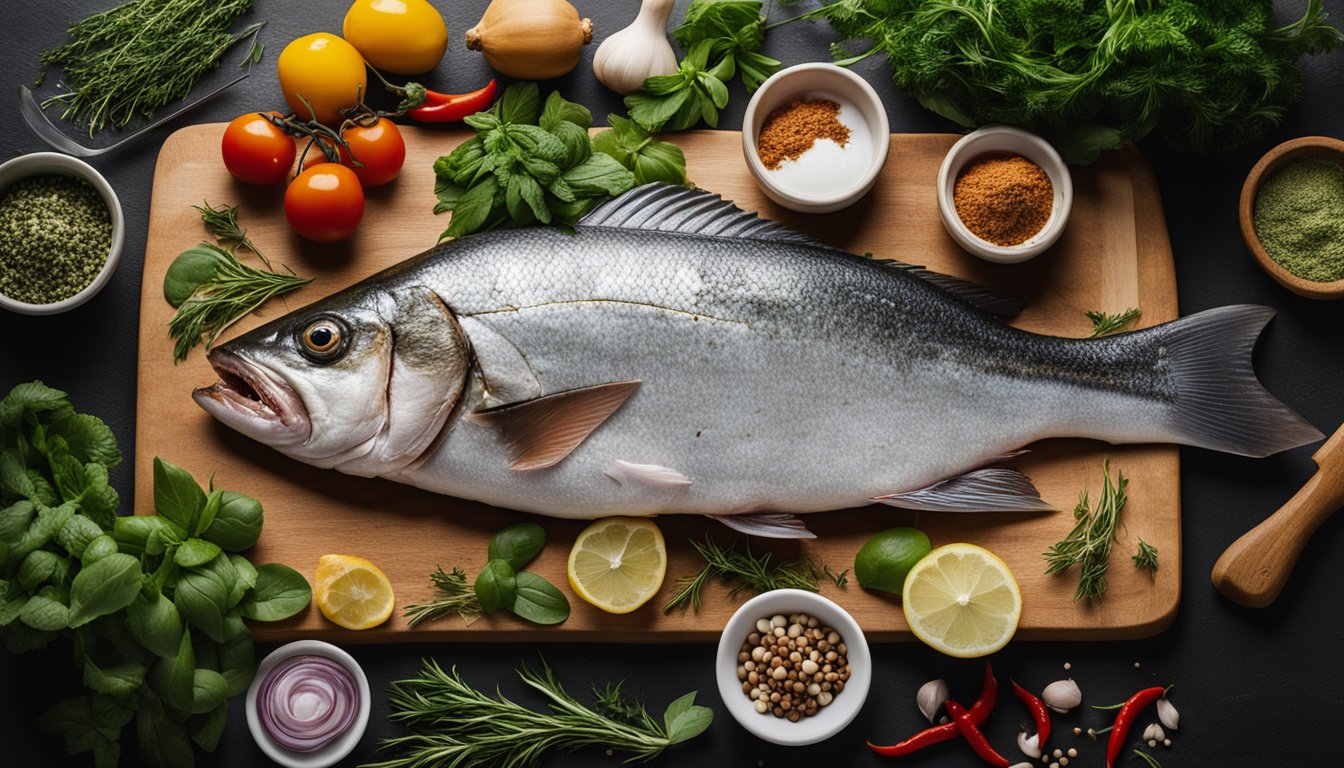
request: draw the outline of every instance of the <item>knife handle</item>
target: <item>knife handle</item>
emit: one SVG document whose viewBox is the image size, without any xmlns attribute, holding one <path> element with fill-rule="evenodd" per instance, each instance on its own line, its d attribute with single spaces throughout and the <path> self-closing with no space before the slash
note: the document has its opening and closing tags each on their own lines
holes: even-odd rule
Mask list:
<svg viewBox="0 0 1344 768">
<path fill-rule="evenodd" d="M 1265 520 L 1228 547 L 1213 567 L 1211 578 L 1215 587 L 1232 601 L 1250 607 L 1264 607 L 1273 602 L 1284 586 L 1305 544 L 1320 524 L 1344 503 L 1344 472 L 1318 471 L 1287 503 Z"/>
</svg>

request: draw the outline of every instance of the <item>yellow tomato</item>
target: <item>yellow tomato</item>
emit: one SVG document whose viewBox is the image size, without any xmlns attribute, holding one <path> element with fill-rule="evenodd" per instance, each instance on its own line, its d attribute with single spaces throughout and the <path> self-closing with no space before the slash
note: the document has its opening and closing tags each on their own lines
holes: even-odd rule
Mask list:
<svg viewBox="0 0 1344 768">
<path fill-rule="evenodd" d="M 433 69 L 443 57 L 447 43 L 447 30 L 441 15 L 427 0 L 355 0 L 344 18 L 343 35 L 377 69 L 404 75 L 419 74 Z"/>
<path fill-rule="evenodd" d="M 340 110 L 354 105 L 368 83 L 364 60 L 354 46 L 341 38 L 328 33 L 316 33 L 293 40 L 279 56 L 277 64 L 281 88 L 290 107 L 301 119 L 313 118 L 324 124 L 335 126 L 341 122 Z M 305 100 L 312 106 L 312 113 L 303 105 Z"/>
</svg>

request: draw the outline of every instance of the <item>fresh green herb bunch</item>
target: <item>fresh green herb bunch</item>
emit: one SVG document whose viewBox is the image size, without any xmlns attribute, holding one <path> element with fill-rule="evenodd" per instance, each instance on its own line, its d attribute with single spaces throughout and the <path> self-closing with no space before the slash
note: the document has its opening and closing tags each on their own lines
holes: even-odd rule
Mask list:
<svg viewBox="0 0 1344 768">
<path fill-rule="evenodd" d="M 1140 310 L 1136 308 L 1130 308 L 1120 313 L 1114 314 L 1090 310 L 1085 313 L 1088 318 L 1093 324 L 1093 329 L 1090 338 L 1099 338 L 1115 334 L 1123 330 L 1140 316 Z"/>
<path fill-rule="evenodd" d="M 119 760 L 121 730 L 135 720 L 142 762 L 155 768 L 188 768 L 195 763 L 191 742 L 210 752 L 216 746 L 227 719 L 226 698 L 247 689 L 255 669 L 252 637 L 242 618 L 270 621 L 288 617 L 308 606 L 311 591 L 301 575 L 280 564 L 255 567 L 239 553 L 250 548 L 261 534 L 262 506 L 250 496 L 212 489 L 207 495 L 184 470 L 155 459 L 153 491 L 157 515 L 116 517 L 117 493 L 107 484 L 108 470 L 121 461 L 112 432 L 97 418 L 75 412 L 65 394 L 35 382 L 16 387 L 0 403 L 0 642 L 12 653 L 42 648 L 58 637 L 70 637 L 87 693 L 59 703 L 37 720 L 40 728 L 63 737 L 70 753 L 92 752 L 97 768 L 113 768 Z"/>
<path fill-rule="evenodd" d="M 836 44 L 832 54 L 844 64 L 878 53 L 886 54 L 897 84 L 915 95 L 925 107 L 966 128 L 998 123 L 1016 124 L 1047 136 L 1069 162 L 1090 163 L 1102 152 L 1157 131 L 1176 148 L 1194 151 L 1233 150 L 1269 132 L 1300 94 L 1300 56 L 1334 50 L 1342 34 L 1327 23 L 1321 0 L 1309 0 L 1302 18 L 1280 27 L 1273 22 L 1273 0 L 1148 0 L 826 0 L 826 5 L 796 18 L 826 18 L 842 38 L 870 46 L 856 57 L 848 44 Z"/>
<path fill-rule="evenodd" d="M 695 691 L 680 697 L 668 706 L 660 723 L 640 704 L 623 698 L 619 685 L 593 689 L 597 704 L 589 708 L 567 693 L 543 660 L 540 672 L 524 667 L 518 673 L 523 682 L 545 698 L 550 711 L 537 712 L 497 694 L 493 697 L 469 686 L 454 668 L 446 673 L 436 662 L 426 660 L 417 677 L 395 683 L 387 694 L 392 720 L 404 724 L 412 733 L 383 741 L 381 748 L 401 753 L 395 758 L 362 768 L 529 768 L 540 764 L 546 753 L 589 747 L 607 748 L 632 753 L 627 762 L 651 761 L 669 746 L 698 736 L 712 723 L 713 710 L 694 705 Z"/>
<path fill-rule="evenodd" d="M 91 134 L 108 126 L 124 127 L 137 117 L 150 117 L 156 109 L 186 97 L 197 80 L 233 46 L 256 33 L 262 25 L 256 23 L 236 33 L 229 32 L 235 21 L 252 6 L 252 0 L 131 0 L 70 25 L 68 43 L 40 54 L 39 86 L 51 65 L 61 68 L 64 91 L 43 101 L 43 107 L 60 106 L 62 118 L 87 127 Z M 255 45 L 248 53 L 249 60 L 261 54 Z"/>
<path fill-rule="evenodd" d="M 678 185 L 687 184 L 684 152 L 676 145 L 656 139 L 647 130 L 631 119 L 611 113 L 607 118 L 611 129 L 594 134 L 592 141 L 594 151 L 609 155 L 633 173 L 636 186 L 656 182 Z"/>
<path fill-rule="evenodd" d="M 1077 564 L 1080 568 L 1079 582 L 1074 600 L 1101 598 L 1107 589 L 1106 574 L 1120 514 L 1127 501 L 1128 480 L 1118 470 L 1114 483 L 1109 472 L 1109 462 L 1103 463 L 1103 484 L 1101 496 L 1094 509 L 1090 503 L 1088 491 L 1084 488 L 1074 511 L 1075 526 L 1065 538 L 1053 545 L 1043 556 L 1047 563 L 1046 575 L 1060 573 Z"/>
<path fill-rule="evenodd" d="M 502 227 L 552 223 L 571 227 L 597 204 L 630 190 L 635 183 L 633 174 L 608 154 L 594 151 L 588 133 L 593 121 L 588 109 L 551 92 L 543 108 L 536 83 L 514 83 L 490 109 L 464 119 L 478 134 L 435 162 L 437 204 L 434 213 L 450 211 L 454 214 L 443 239 Z"/>
<path fill-rule="evenodd" d="M 677 581 L 679 591 L 664 607 L 664 612 L 691 607 L 697 612 L 701 609 L 703 588 L 717 578 L 736 582 L 729 595 L 733 597 L 744 591 L 754 594 L 785 588 L 818 592 L 820 588 L 817 567 L 808 559 L 801 559 L 773 562 L 772 553 L 754 554 L 749 547 L 739 551 L 736 545 L 722 546 L 708 538 L 702 543 L 692 540 L 691 545 L 706 563 L 703 569 L 693 576 L 683 577 Z M 846 581 L 848 570 L 836 575 L 823 566 L 820 571 L 842 586 Z"/>
</svg>

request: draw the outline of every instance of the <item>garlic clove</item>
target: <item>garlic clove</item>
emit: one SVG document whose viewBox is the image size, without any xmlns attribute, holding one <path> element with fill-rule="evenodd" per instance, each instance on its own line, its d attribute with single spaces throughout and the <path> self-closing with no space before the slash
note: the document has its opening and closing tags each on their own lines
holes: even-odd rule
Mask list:
<svg viewBox="0 0 1344 768">
<path fill-rule="evenodd" d="M 1142 740 L 1146 742 L 1161 742 L 1165 740 L 1166 736 L 1162 726 L 1157 723 L 1150 723 L 1143 732 L 1142 736 Z M 1155 745 L 1150 743 L 1150 746 Z"/>
<path fill-rule="evenodd" d="M 1028 762 L 1021 762 L 1010 767 L 1013 768 L 1036 768 L 1035 764 Z"/>
<path fill-rule="evenodd" d="M 1034 759 L 1041 757 L 1041 751 L 1039 743 L 1039 734 L 1034 734 L 1028 735 L 1025 731 L 1021 731 L 1018 735 L 1017 741 L 1020 751 L 1025 755 Z"/>
<path fill-rule="evenodd" d="M 932 724 L 950 697 L 950 691 L 946 682 L 941 679 L 935 679 L 924 684 L 917 692 L 917 704 L 920 710 L 929 722 Z"/>
<path fill-rule="evenodd" d="M 1054 682 L 1047 686 L 1042 693 L 1041 698 L 1044 703 L 1053 710 L 1062 714 L 1066 713 L 1080 704 L 1082 699 L 1082 694 L 1077 684 L 1071 678 Z"/>
<path fill-rule="evenodd" d="M 1159 719 L 1163 725 L 1172 730 L 1177 730 L 1179 722 L 1179 715 L 1173 704 L 1164 696 L 1157 701 L 1156 708 Z"/>
<path fill-rule="evenodd" d="M 678 70 L 676 55 L 667 39 L 665 30 L 668 18 L 673 8 L 673 0 L 643 0 L 638 16 L 630 25 L 614 33 L 604 40 L 594 55 L 593 70 L 598 80 L 612 90 L 625 95 L 640 90 L 647 77 L 675 74 Z"/>
</svg>

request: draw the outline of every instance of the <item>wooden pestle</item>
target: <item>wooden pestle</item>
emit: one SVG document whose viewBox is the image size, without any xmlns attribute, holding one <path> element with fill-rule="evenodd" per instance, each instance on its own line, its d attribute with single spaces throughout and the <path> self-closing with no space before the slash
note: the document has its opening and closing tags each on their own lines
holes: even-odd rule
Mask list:
<svg viewBox="0 0 1344 768">
<path fill-rule="evenodd" d="M 1312 457 L 1319 467 L 1314 476 L 1282 507 L 1227 548 L 1212 569 L 1211 578 L 1216 588 L 1233 602 L 1252 607 L 1264 607 L 1273 602 L 1283 588 L 1305 544 L 1321 523 L 1344 503 L 1344 424 Z"/>
</svg>

